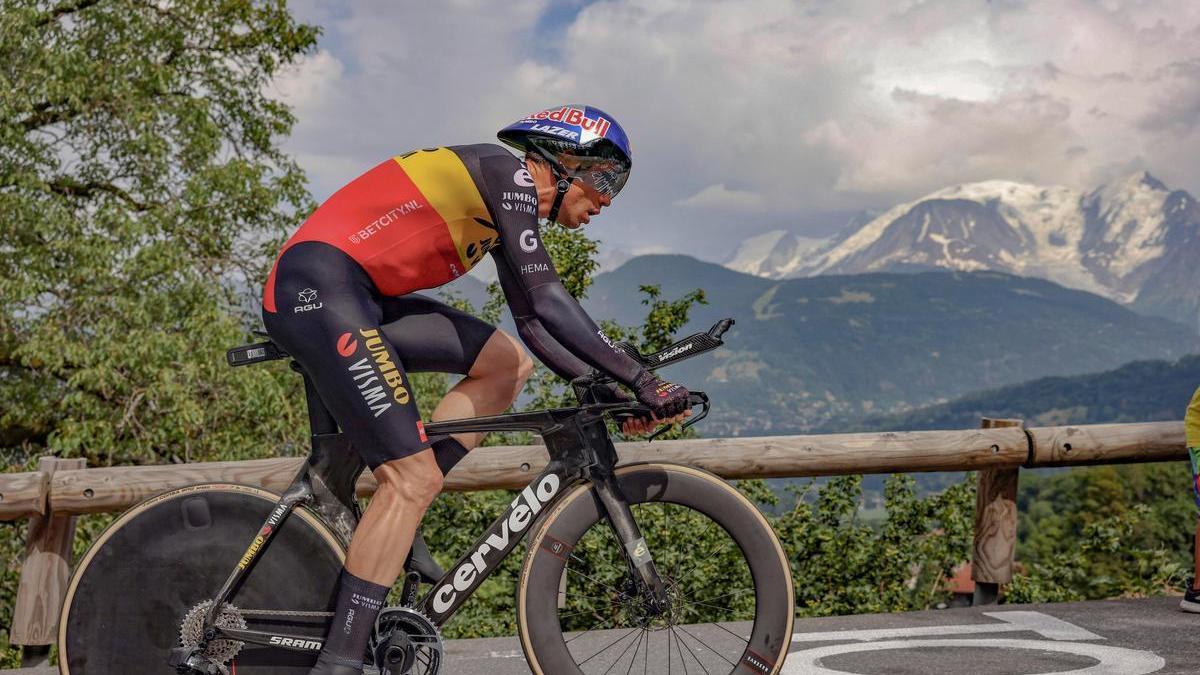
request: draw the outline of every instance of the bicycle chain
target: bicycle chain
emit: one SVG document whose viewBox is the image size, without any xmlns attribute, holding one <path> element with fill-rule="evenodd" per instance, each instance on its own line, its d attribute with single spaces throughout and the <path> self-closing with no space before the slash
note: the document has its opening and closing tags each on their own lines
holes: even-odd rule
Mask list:
<svg viewBox="0 0 1200 675">
<path fill-rule="evenodd" d="M 248 617 L 257 616 L 289 616 L 312 617 L 333 617 L 335 612 L 309 611 L 286 610 L 247 609 L 239 609 L 240 614 Z"/>
</svg>

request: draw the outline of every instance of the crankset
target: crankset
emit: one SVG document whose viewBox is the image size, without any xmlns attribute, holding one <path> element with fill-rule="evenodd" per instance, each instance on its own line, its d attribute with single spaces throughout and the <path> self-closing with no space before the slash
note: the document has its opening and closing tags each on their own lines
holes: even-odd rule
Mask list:
<svg viewBox="0 0 1200 675">
<path fill-rule="evenodd" d="M 374 664 L 379 670 L 380 675 L 437 675 L 440 671 L 443 654 L 443 642 L 438 628 L 431 619 L 415 608 L 403 607 L 385 608 L 379 615 L 369 647 L 369 653 L 374 657 Z"/>
</svg>

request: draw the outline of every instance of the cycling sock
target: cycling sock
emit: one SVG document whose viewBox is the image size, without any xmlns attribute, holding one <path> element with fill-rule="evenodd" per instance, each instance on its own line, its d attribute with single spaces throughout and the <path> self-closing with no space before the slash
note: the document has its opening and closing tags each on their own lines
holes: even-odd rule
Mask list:
<svg viewBox="0 0 1200 675">
<path fill-rule="evenodd" d="M 377 616 L 390 589 L 384 586 L 360 579 L 344 568 L 340 575 L 338 598 L 332 624 L 321 654 L 336 657 L 338 661 L 349 661 L 360 666 Z"/>
<path fill-rule="evenodd" d="M 309 671 L 308 675 L 363 675 L 364 671 L 363 664 L 361 660 L 350 661 L 322 652 L 319 656 L 313 668 Z"/>
<path fill-rule="evenodd" d="M 454 466 L 465 457 L 469 451 L 458 441 L 450 436 L 446 438 L 435 442 L 432 445 L 437 463 L 443 474 L 447 475 Z"/>
</svg>

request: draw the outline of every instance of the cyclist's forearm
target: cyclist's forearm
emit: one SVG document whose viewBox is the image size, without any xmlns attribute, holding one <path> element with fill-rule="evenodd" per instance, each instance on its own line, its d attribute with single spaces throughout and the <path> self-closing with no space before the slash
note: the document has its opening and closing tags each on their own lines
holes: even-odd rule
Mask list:
<svg viewBox="0 0 1200 675">
<path fill-rule="evenodd" d="M 585 363 L 611 376 L 626 385 L 632 384 L 643 371 L 642 366 L 627 355 L 616 348 L 611 341 L 583 310 L 575 299 L 559 284 L 548 284 L 530 289 L 529 296 L 534 313 L 553 338 Z"/>
<path fill-rule="evenodd" d="M 578 358 L 551 336 L 536 316 L 524 316 L 514 317 L 518 333 L 522 340 L 534 355 L 557 375 L 568 381 L 591 372 L 590 367 Z"/>
</svg>

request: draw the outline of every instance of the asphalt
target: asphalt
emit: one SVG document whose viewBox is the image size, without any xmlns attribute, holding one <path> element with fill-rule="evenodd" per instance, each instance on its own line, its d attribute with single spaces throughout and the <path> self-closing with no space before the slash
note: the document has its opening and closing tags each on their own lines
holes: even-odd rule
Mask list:
<svg viewBox="0 0 1200 675">
<path fill-rule="evenodd" d="M 1179 674 L 1200 672 L 1200 652 L 1192 642 L 1200 631 L 1200 615 L 1179 612 L 1179 597 L 1072 603 L 994 606 L 905 613 L 798 619 L 782 675 L 937 675 L 967 673 L 975 675 L 1106 675 Z M 719 659 L 736 644 L 734 634 L 744 633 L 746 625 L 728 624 L 723 627 L 693 626 L 673 639 L 665 631 L 643 636 L 612 631 L 586 634 L 571 644 L 573 654 L 598 654 L 584 667 L 584 673 L 667 673 L 667 648 L 677 654 L 670 665 L 672 673 L 729 672 Z M 523 675 L 530 673 L 515 637 L 448 641 L 443 673 L 455 675 Z M 54 675 L 53 668 L 0 671 L 4 675 Z M 686 657 L 689 670 L 679 665 Z"/>
</svg>

